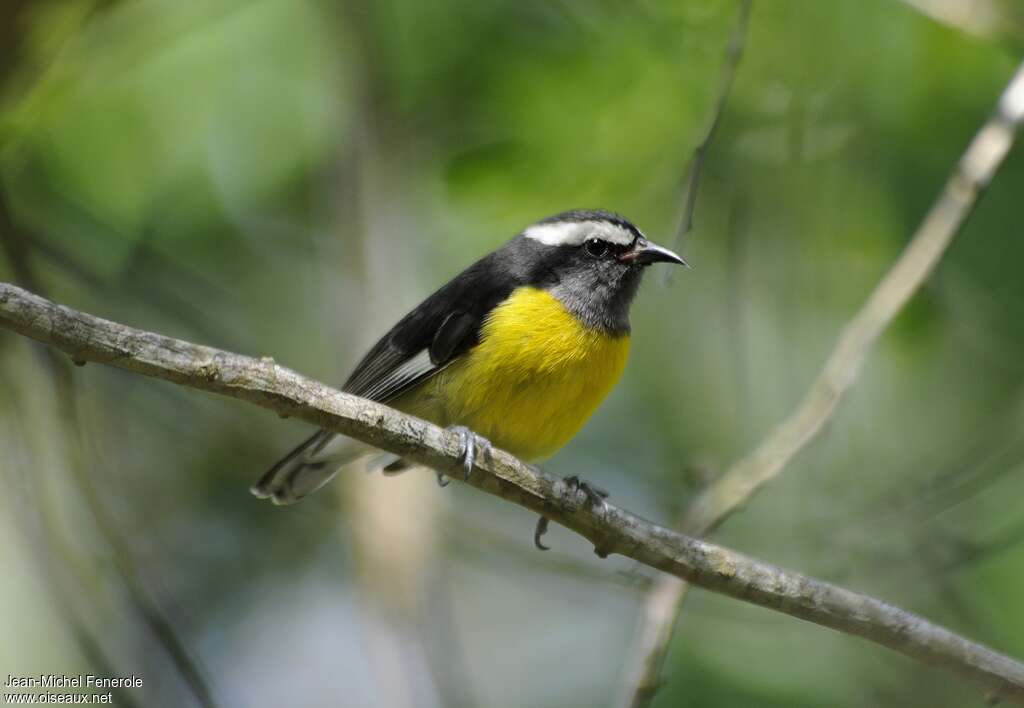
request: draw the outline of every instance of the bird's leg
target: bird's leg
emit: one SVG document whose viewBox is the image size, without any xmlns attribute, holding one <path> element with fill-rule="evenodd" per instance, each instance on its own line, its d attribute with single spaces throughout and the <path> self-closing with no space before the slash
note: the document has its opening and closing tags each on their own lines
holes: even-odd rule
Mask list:
<svg viewBox="0 0 1024 708">
<path fill-rule="evenodd" d="M 608 491 L 602 488 L 592 484 L 582 479 L 577 475 L 572 475 L 564 478 L 565 483 L 574 491 L 582 491 L 592 505 L 604 508 L 605 504 L 603 500 L 610 496 Z"/>
<path fill-rule="evenodd" d="M 458 434 L 463 462 L 463 477 L 464 481 L 469 479 L 479 452 L 486 457 L 491 455 L 492 446 L 489 440 L 476 434 L 467 427 L 455 425 L 447 429 Z"/>
</svg>

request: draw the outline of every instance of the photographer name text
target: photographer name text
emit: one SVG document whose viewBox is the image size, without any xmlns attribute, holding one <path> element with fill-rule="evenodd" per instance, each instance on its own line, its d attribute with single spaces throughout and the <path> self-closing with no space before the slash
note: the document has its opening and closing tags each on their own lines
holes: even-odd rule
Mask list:
<svg viewBox="0 0 1024 708">
<path fill-rule="evenodd" d="M 17 676 L 9 674 L 3 688 L 32 689 L 65 688 L 104 689 L 117 688 L 140 688 L 143 684 L 142 679 L 133 674 L 128 676 L 112 677 L 97 676 L 90 674 L 67 675 L 57 674 L 41 674 L 37 676 Z"/>
</svg>

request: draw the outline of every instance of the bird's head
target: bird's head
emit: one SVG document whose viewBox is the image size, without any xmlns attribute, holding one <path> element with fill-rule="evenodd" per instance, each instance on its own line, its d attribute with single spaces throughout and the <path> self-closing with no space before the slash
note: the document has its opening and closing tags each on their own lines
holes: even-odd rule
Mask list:
<svg viewBox="0 0 1024 708">
<path fill-rule="evenodd" d="M 532 284 L 546 289 L 589 326 L 620 335 L 629 331 L 629 307 L 636 293 L 644 269 L 653 263 L 662 262 L 687 265 L 680 256 L 649 241 L 636 226 L 620 215 L 604 210 L 574 210 L 549 217 L 525 229 L 514 241 L 523 265 L 527 265 L 527 280 Z"/>
</svg>

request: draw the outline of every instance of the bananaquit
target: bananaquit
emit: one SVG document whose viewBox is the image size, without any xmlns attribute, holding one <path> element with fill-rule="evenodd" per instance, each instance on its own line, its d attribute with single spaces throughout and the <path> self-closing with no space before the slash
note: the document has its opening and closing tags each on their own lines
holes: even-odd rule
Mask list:
<svg viewBox="0 0 1024 708">
<path fill-rule="evenodd" d="M 552 216 L 529 227 L 452 279 L 399 321 L 358 364 L 342 389 L 443 426 L 459 429 L 467 474 L 472 468 L 476 448 L 495 445 L 529 462 L 549 457 L 574 436 L 617 381 L 626 363 L 630 335 L 629 310 L 645 267 L 658 261 L 686 265 L 680 256 L 647 240 L 634 224 L 614 213 L 602 210 L 575 210 Z M 371 455 L 386 472 L 400 471 L 406 463 L 355 440 L 322 429 L 286 455 L 251 488 L 255 495 L 282 504 L 292 503 L 324 485 L 344 466 Z"/>
</svg>

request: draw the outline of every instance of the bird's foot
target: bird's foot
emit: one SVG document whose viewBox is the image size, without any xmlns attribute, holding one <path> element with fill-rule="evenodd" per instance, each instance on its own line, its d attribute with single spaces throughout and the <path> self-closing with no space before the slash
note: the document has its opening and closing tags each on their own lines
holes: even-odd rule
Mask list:
<svg viewBox="0 0 1024 708">
<path fill-rule="evenodd" d="M 605 499 L 610 496 L 608 491 L 584 480 L 575 475 L 564 478 L 565 482 L 573 492 L 579 491 L 583 492 L 590 504 L 605 509 Z M 549 524 L 549 518 L 543 515 L 538 518 L 534 534 L 534 543 L 536 548 L 542 551 L 546 551 L 551 548 L 544 545 L 541 540 L 548 530 Z M 595 550 L 599 556 L 606 557 L 606 553 Z"/>
<path fill-rule="evenodd" d="M 574 491 L 582 491 L 592 506 L 606 507 L 604 500 L 610 496 L 608 491 L 584 480 L 575 474 L 564 478 L 564 482 Z"/>
<path fill-rule="evenodd" d="M 458 434 L 462 453 L 463 465 L 463 477 L 464 481 L 469 479 L 473 470 L 475 462 L 478 456 L 489 457 L 492 453 L 492 445 L 489 440 L 475 433 L 465 426 L 452 426 L 448 429 Z"/>
<path fill-rule="evenodd" d="M 460 455 L 463 461 L 463 480 L 467 482 L 470 477 L 476 461 L 479 456 L 488 457 L 492 454 L 492 445 L 489 440 L 473 432 L 465 426 L 449 426 L 447 430 L 458 433 L 461 451 Z M 438 484 L 444 488 L 450 482 L 443 473 L 438 473 Z"/>
</svg>

